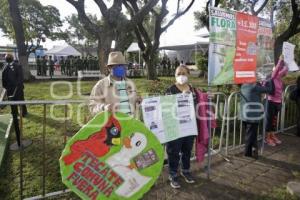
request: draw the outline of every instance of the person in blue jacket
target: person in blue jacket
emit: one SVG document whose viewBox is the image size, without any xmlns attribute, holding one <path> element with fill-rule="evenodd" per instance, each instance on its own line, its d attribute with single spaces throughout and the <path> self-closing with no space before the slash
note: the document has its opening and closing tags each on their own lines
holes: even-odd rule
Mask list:
<svg viewBox="0 0 300 200">
<path fill-rule="evenodd" d="M 264 117 L 264 107 L 261 101 L 262 99 L 262 94 L 271 93 L 272 87 L 267 85 L 263 86 L 259 83 L 248 83 L 241 86 L 241 105 L 240 103 L 241 108 L 240 112 L 242 121 L 246 132 L 245 137 L 245 150 L 244 155 L 247 157 L 254 157 L 256 160 L 258 157 L 257 133 L 259 123 Z"/>
</svg>

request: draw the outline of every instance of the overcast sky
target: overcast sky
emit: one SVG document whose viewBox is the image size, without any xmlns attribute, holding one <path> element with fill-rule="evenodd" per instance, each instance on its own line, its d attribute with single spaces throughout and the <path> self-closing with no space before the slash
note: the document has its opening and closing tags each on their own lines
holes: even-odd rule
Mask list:
<svg viewBox="0 0 300 200">
<path fill-rule="evenodd" d="M 161 43 L 164 45 L 176 43 L 188 43 L 197 41 L 197 35 L 206 32 L 205 30 L 197 31 L 194 30 L 194 26 L 195 22 L 193 12 L 199 10 L 203 10 L 205 5 L 205 1 L 196 0 L 194 4 L 189 11 L 183 16 L 176 21 L 167 31 L 167 32 L 162 35 L 161 39 Z M 73 13 L 77 13 L 75 8 L 65 0 L 39 0 L 44 5 L 51 5 L 56 7 L 60 10 L 61 18 L 64 18 L 69 15 Z M 95 4 L 93 0 L 86 0 L 86 13 L 96 14 L 100 18 L 100 13 L 98 8 L 96 4 Z M 53 47 L 53 45 L 63 45 L 65 41 L 53 41 L 47 40 L 43 45 L 48 49 Z M 12 44 L 12 41 L 9 41 L 7 38 L 3 37 L 3 33 L 1 31 L 0 35 L 1 39 L 0 40 L 0 45 Z M 170 14 L 174 13 L 176 6 L 177 1 L 169 0 L 168 6 L 171 10 Z M 187 3 L 191 1 L 189 1 L 185 0 L 181 2 Z"/>
</svg>

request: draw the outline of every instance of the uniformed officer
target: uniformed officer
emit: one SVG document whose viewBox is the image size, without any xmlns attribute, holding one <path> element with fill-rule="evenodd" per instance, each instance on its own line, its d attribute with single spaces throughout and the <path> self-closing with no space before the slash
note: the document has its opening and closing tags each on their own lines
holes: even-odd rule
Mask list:
<svg viewBox="0 0 300 200">
<path fill-rule="evenodd" d="M 87 57 L 83 57 L 82 67 L 84 71 L 87 71 L 88 67 L 88 58 Z"/>
<path fill-rule="evenodd" d="M 43 56 L 42 61 L 42 75 L 45 76 L 47 75 L 47 60 L 46 56 Z"/>
<path fill-rule="evenodd" d="M 41 76 L 42 74 L 42 65 L 41 60 L 39 54 L 36 59 L 37 73 L 38 76 Z"/>
<path fill-rule="evenodd" d="M 14 58 L 11 54 L 7 54 L 5 57 L 6 63 L 2 73 L 2 84 L 3 86 L 6 90 L 8 98 L 11 101 L 24 101 L 24 92 L 23 75 L 22 66 L 14 62 Z M 11 108 L 11 112 L 13 117 L 13 121 L 15 129 L 17 140 L 18 145 L 19 147 L 21 143 L 20 140 L 20 132 L 18 120 L 18 106 L 16 105 L 12 105 Z M 24 117 L 28 114 L 26 106 L 22 106 L 22 116 Z"/>
<path fill-rule="evenodd" d="M 49 70 L 49 74 L 51 78 L 51 80 L 54 74 L 54 61 L 52 60 L 52 56 L 49 56 L 48 65 Z"/>
<path fill-rule="evenodd" d="M 70 72 L 70 56 L 68 56 L 65 62 L 66 70 L 66 75 L 69 76 Z"/>
<path fill-rule="evenodd" d="M 65 75 L 65 61 L 63 56 L 61 56 L 61 58 L 59 62 L 61 70 L 61 75 Z"/>
</svg>

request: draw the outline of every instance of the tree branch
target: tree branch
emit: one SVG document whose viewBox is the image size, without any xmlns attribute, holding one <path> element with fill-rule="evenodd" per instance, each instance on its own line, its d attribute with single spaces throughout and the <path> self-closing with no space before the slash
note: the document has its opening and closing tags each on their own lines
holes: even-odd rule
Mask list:
<svg viewBox="0 0 300 200">
<path fill-rule="evenodd" d="M 94 0 L 95 2 L 98 6 L 100 10 L 100 11 L 105 18 L 107 15 L 107 9 L 108 11 L 106 4 L 102 1 L 104 0 Z"/>
<path fill-rule="evenodd" d="M 265 0 L 258 10 L 256 12 L 254 9 L 254 5 L 253 7 L 252 14 L 256 16 L 264 9 L 267 4 L 269 0 Z"/>
<path fill-rule="evenodd" d="M 135 28 L 134 33 L 135 31 L 136 38 L 137 36 L 138 45 L 141 51 L 144 52 L 146 48 L 142 38 L 141 35 L 141 34 L 138 29 L 139 28 Z"/>
<path fill-rule="evenodd" d="M 144 40 L 147 44 L 147 45 L 151 45 L 152 44 L 149 35 L 146 30 L 143 26 L 142 22 L 144 21 L 142 20 L 135 24 L 131 22 L 132 26 L 136 26 L 137 24 L 137 28 L 135 28 L 135 32 L 136 34 L 139 33 L 143 36 Z M 123 3 L 128 10 L 129 8 L 129 12 L 132 18 L 137 15 L 134 13 L 137 13 L 139 9 L 136 1 L 134 0 L 129 1 L 131 5 L 131 8 L 130 5 L 125 1 L 127 0 L 123 0 Z"/>
<path fill-rule="evenodd" d="M 84 0 L 77 0 L 79 1 L 71 0 L 65 0 L 68 2 L 73 5 L 76 9 L 78 13 L 78 17 L 83 26 L 90 32 L 94 34 L 99 36 L 99 32 L 101 31 L 100 27 L 92 22 L 88 17 L 85 12 L 84 4 Z"/>
<path fill-rule="evenodd" d="M 194 4 L 195 0 L 191 0 L 190 4 L 189 4 L 185 10 L 181 12 L 176 14 L 168 23 L 165 27 L 162 28 L 162 32 L 163 32 L 169 28 L 175 21 L 177 19 L 183 15 L 190 9 L 193 4 Z M 179 1 L 181 0 L 177 0 Z"/>
<path fill-rule="evenodd" d="M 138 24 L 142 22 L 147 14 L 149 13 L 158 2 L 160 0 L 152 0 L 150 1 L 137 12 L 136 12 L 134 16 L 132 16 L 131 25 Z"/>
</svg>

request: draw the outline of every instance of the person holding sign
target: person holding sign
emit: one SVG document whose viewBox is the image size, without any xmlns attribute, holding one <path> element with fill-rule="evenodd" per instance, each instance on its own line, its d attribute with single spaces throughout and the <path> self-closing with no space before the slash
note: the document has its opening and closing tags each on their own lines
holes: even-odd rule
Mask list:
<svg viewBox="0 0 300 200">
<path fill-rule="evenodd" d="M 194 183 L 195 181 L 191 174 L 190 169 L 190 164 L 191 152 L 193 147 L 194 141 L 195 136 L 186 136 L 188 137 L 179 138 L 170 142 L 166 143 L 166 148 L 168 156 L 169 174 L 169 178 L 171 187 L 176 189 L 181 187 L 178 181 L 178 169 L 180 161 L 181 160 L 182 169 L 180 175 L 184 178 L 187 183 Z M 168 88 L 166 92 L 167 95 L 177 94 L 184 93 L 193 93 L 194 89 L 188 84 L 189 69 L 186 66 L 182 65 L 176 68 L 175 75 L 176 83 Z"/>
<path fill-rule="evenodd" d="M 287 73 L 288 72 L 288 68 L 284 60 L 283 56 L 281 56 L 276 67 L 273 70 L 272 74 L 272 78 L 275 88 L 274 94 L 270 95 L 270 93 L 267 98 L 268 102 L 267 112 L 266 135 L 265 142 L 270 146 L 275 146 L 282 143 L 276 136 L 274 133 L 277 122 L 277 115 L 281 108 L 282 98 L 282 94 L 284 87 L 284 85 L 282 79 Z"/>
<path fill-rule="evenodd" d="M 246 131 L 245 138 L 245 151 L 244 155 L 247 157 L 252 157 L 256 159 L 258 158 L 257 134 L 259 122 L 263 119 L 264 115 L 263 114 L 264 108 L 261 102 L 261 95 L 266 93 L 270 93 L 272 89 L 271 85 L 262 86 L 260 83 L 248 83 L 241 86 L 241 118 L 244 127 Z"/>
<path fill-rule="evenodd" d="M 109 55 L 107 67 L 109 72 L 109 75 L 97 82 L 93 88 L 90 97 L 90 101 L 89 108 L 91 113 L 95 115 L 96 114 L 103 111 L 116 112 L 116 111 L 131 115 L 136 115 L 136 106 L 138 101 L 139 103 L 140 98 L 137 98 L 135 84 L 130 80 L 126 78 L 126 65 L 125 58 L 121 52 L 111 52 Z"/>
</svg>

